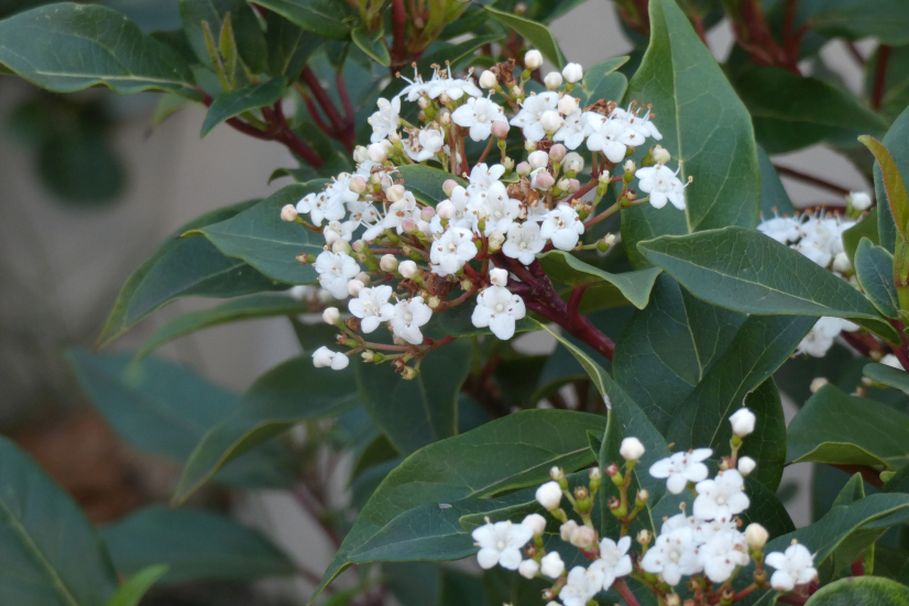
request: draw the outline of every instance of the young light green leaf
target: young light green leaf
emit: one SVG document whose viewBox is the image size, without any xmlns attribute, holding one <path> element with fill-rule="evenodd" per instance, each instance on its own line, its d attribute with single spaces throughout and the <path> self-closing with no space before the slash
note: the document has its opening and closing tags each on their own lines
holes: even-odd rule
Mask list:
<svg viewBox="0 0 909 606">
<path fill-rule="evenodd" d="M 886 169 L 889 175 L 889 179 L 884 178 L 884 167 L 881 162 L 876 162 L 873 169 L 874 177 L 875 196 L 877 203 L 876 207 L 878 214 L 878 229 L 880 236 L 879 244 L 893 253 L 895 246 L 897 230 L 891 209 L 894 203 L 891 199 L 890 190 L 892 186 L 894 169 L 899 174 L 909 175 L 909 106 L 897 117 L 884 137 L 882 143 L 893 162 Z M 899 216 L 905 218 L 905 211 L 901 211 Z"/>
<path fill-rule="evenodd" d="M 868 238 L 862 238 L 856 250 L 853 262 L 856 277 L 860 286 L 868 298 L 883 315 L 890 318 L 897 318 L 899 314 L 899 302 L 893 280 L 893 257 L 887 250 L 882 247 L 874 245 Z"/>
<path fill-rule="evenodd" d="M 169 569 L 169 565 L 159 564 L 156 564 L 145 567 L 134 574 L 119 587 L 106 606 L 138 606 L 141 600 L 154 584 L 158 582 L 161 578 Z"/>
<path fill-rule="evenodd" d="M 608 272 L 587 263 L 573 255 L 562 251 L 554 250 L 537 257 L 546 271 L 555 281 L 572 285 L 593 285 L 607 283 L 612 285 L 633 305 L 639 309 L 646 307 L 656 278 L 662 271 L 658 268 L 646 268 L 641 270 L 617 274 Z"/>
<path fill-rule="evenodd" d="M 32 459 L 4 437 L 0 436 L 0 559 L 5 563 L 0 569 L 0 585 L 5 602 L 19 606 L 93 606 L 105 604 L 115 591 L 116 577 L 108 555 L 91 525 L 74 501 L 51 480 Z"/>
<path fill-rule="evenodd" d="M 840 579 L 818 589 L 806 602 L 804 606 L 855 606 L 860 604 L 871 606 L 909 606 L 909 587 L 888 578 L 869 576 L 859 576 Z"/>
<path fill-rule="evenodd" d="M 391 64 L 391 58 L 388 49 L 384 41 L 384 36 L 382 31 L 375 33 L 367 31 L 361 26 L 357 26 L 351 32 L 351 38 L 355 45 L 366 55 L 381 65 L 387 67 Z"/>
<path fill-rule="evenodd" d="M 565 60 L 557 41 L 547 27 L 543 24 L 512 13 L 494 8 L 490 6 L 483 7 L 492 18 L 508 28 L 513 30 L 526 40 L 530 46 L 539 50 L 546 59 L 560 69 L 564 66 Z"/>
<path fill-rule="evenodd" d="M 260 533 L 227 517 L 200 509 L 172 509 L 155 505 L 137 511 L 111 525 L 104 527 L 101 534 L 112 555 L 117 570 L 123 574 L 137 574 L 153 563 L 163 563 L 169 567 L 161 582 L 170 584 L 207 579 L 247 580 L 273 576 L 293 574 L 295 567 L 286 555 Z"/>
<path fill-rule="evenodd" d="M 260 83 L 217 95 L 209 108 L 201 129 L 201 136 L 205 136 L 216 126 L 222 122 L 245 112 L 274 104 L 283 94 L 287 83 L 283 77 L 276 77 Z"/>
<path fill-rule="evenodd" d="M 0 63 L 21 77 L 40 87 L 57 92 L 72 92 L 98 85 L 106 86 L 120 94 L 132 94 L 147 90 L 162 90 L 194 95 L 194 80 L 191 72 L 181 57 L 162 43 L 142 33 L 138 26 L 119 12 L 103 6 L 61 2 L 24 11 L 0 21 Z"/>
<path fill-rule="evenodd" d="M 909 197 L 903 177 L 897 164 L 885 145 L 871 136 L 864 135 L 858 138 L 872 153 L 881 172 L 884 191 L 891 217 L 895 224 L 897 233 L 904 241 L 909 239 Z"/>
<path fill-rule="evenodd" d="M 307 31 L 323 37 L 335 39 L 346 39 L 351 31 L 346 19 L 350 14 L 346 3 L 333 0 L 254 0 L 254 4 L 261 6 L 278 14 Z"/>
</svg>

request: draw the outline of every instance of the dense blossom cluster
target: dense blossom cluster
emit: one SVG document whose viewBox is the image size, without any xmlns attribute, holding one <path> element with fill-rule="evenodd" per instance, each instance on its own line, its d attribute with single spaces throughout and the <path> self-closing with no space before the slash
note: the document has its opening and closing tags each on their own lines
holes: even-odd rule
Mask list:
<svg viewBox="0 0 909 606">
<path fill-rule="evenodd" d="M 591 470 L 588 485 L 571 487 L 562 469 L 553 468 L 550 480 L 536 490 L 536 500 L 559 525 L 558 535 L 566 545 L 556 550 L 544 537 L 548 523 L 545 517 L 535 512 L 519 523 L 489 521 L 473 531 L 479 565 L 486 570 L 497 565 L 530 578 L 544 578 L 553 582 L 543 593 L 550 606 L 586 606 L 599 592 L 614 590 L 624 597 L 630 590 L 623 578 L 630 577 L 651 589 L 665 603 L 680 604 L 681 580 L 686 577 L 695 603 L 733 603 L 768 585 L 783 594 L 811 583 L 817 576 L 811 552 L 795 540 L 783 552 L 763 553 L 769 534 L 759 523 L 750 523 L 743 531 L 740 517 L 750 506 L 743 479 L 757 467 L 754 459 L 737 455 L 745 437 L 754 431 L 756 418 L 748 408 L 742 408 L 730 417 L 733 432 L 730 455 L 722 458 L 717 473 L 711 478 L 706 462 L 714 453 L 707 448 L 675 453 L 650 465 L 649 474 L 654 478 L 665 479 L 668 492 L 680 495 L 690 488 L 694 501 L 682 504 L 680 513 L 663 519 L 656 537 L 645 527 L 632 539 L 629 532 L 638 514 L 647 506 L 650 495 L 643 489 L 629 496 L 636 466 L 646 449 L 636 437 L 625 438 L 620 447 L 624 470 L 613 464 L 604 471 L 619 494 L 608 499 L 608 508 L 619 524 L 618 539 L 601 536 L 594 525 L 591 513 L 603 478 L 599 467 Z M 568 515 L 561 505 L 567 500 L 580 519 L 580 523 Z M 564 560 L 585 558 L 589 563 L 568 568 Z M 752 562 L 751 584 L 740 574 Z M 775 569 L 769 577 L 763 566 Z M 640 553 L 634 553 L 633 544 L 639 545 Z"/>
<path fill-rule="evenodd" d="M 434 314 L 474 301 L 471 323 L 509 340 L 528 310 L 526 276 L 537 255 L 548 250 L 608 249 L 616 236 L 586 243 L 581 239 L 590 227 L 627 206 L 648 202 L 655 207 L 685 208 L 684 184 L 668 165 L 670 154 L 657 144 L 637 164 L 629 159 L 636 148 L 662 138 L 649 109 L 634 105 L 623 108 L 608 100 L 591 100 L 582 107 L 583 69 L 573 63 L 544 77 L 545 89 L 529 76 L 541 61 L 538 51 L 528 51 L 523 72 L 509 61 L 482 72 L 476 83 L 472 77 L 454 78 L 449 69 L 437 67 L 428 81 L 417 73 L 393 99 L 380 98 L 368 122 L 372 128 L 371 143 L 354 151 L 355 171 L 337 175 L 323 188 L 282 209 L 282 218 L 323 234 L 326 246 L 314 259 L 301 254 L 300 261 L 313 264 L 320 286 L 338 301 L 346 300 L 351 319 L 343 320 L 339 311 L 328 311 L 325 320 L 339 326 L 344 353 L 321 348 L 313 356 L 315 365 L 340 369 L 347 365 L 340 357 L 360 352 L 368 362 L 393 360 L 406 378 L 408 363 L 440 343 L 424 334 Z M 414 167 L 442 175 L 440 192 L 418 182 Z M 363 338 L 383 326 L 391 333 L 393 343 L 375 343 Z M 603 210 L 597 207 L 612 186 L 616 202 Z"/>
<path fill-rule="evenodd" d="M 826 214 L 822 212 L 809 212 L 792 216 L 775 216 L 760 223 L 756 228 L 769 237 L 789 246 L 820 266 L 846 279 L 850 279 L 854 273 L 843 243 L 843 233 L 854 225 L 856 221 L 837 214 Z M 859 329 L 856 324 L 842 318 L 821 317 L 798 346 L 796 352 L 822 358 L 832 346 L 835 340 L 843 331 L 851 332 Z M 848 197 L 848 210 L 856 212 L 865 211 L 870 205 L 869 195 L 856 191 Z"/>
</svg>

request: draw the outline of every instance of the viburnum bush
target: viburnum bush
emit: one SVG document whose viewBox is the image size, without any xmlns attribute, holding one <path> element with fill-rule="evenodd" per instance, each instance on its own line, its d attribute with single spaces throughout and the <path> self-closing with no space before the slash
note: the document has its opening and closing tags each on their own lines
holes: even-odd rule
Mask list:
<svg viewBox="0 0 909 606">
<path fill-rule="evenodd" d="M 147 34 L 121 13 L 97 4 L 57 3 L 26 10 L 0 21 L 0 66 L 37 86 L 62 94 L 102 85 L 122 94 L 163 92 L 157 116 L 194 101 L 207 107 L 202 134 L 220 126 L 286 147 L 300 166 L 276 169 L 272 178 L 291 181 L 264 198 L 217 208 L 177 230 L 125 283 L 99 339 L 105 346 L 175 299 L 194 296 L 228 300 L 159 324 L 136 352 L 70 351 L 69 358 L 82 388 L 119 435 L 142 451 L 181 464 L 168 507 L 153 503 L 100 530 L 12 443 L 0 440 L 0 601 L 18 605 L 115 606 L 156 599 L 184 582 L 296 575 L 307 583 L 301 602 L 332 604 L 483 604 L 712 606 L 734 604 L 909 604 L 909 466 L 909 336 L 909 192 L 909 111 L 905 111 L 909 12 L 901 0 L 808 2 L 616 0 L 617 12 L 635 51 L 588 67 L 567 60 L 545 25 L 577 2 L 464 2 L 460 0 L 180 0 L 181 30 Z M 285 316 L 301 350 L 238 395 L 152 353 L 158 346 L 201 329 L 237 320 Z M 210 507 L 209 483 L 233 490 L 279 489 L 290 495 L 335 549 L 327 570 L 310 544 L 288 556 L 288 519 L 270 520 L 270 537 Z M 851 160 L 869 182 L 864 192 L 769 159 L 822 141 Z M 867 89 L 859 98 L 843 89 L 818 51 L 833 40 L 866 69 Z M 778 175 L 813 183 L 836 197 L 796 210 Z M 707 45 L 707 32 L 725 18 L 737 42 L 721 69 Z M 786 464 L 813 463 L 813 478 L 781 483 Z M 873 55 L 853 43 L 874 37 Z"/>
</svg>

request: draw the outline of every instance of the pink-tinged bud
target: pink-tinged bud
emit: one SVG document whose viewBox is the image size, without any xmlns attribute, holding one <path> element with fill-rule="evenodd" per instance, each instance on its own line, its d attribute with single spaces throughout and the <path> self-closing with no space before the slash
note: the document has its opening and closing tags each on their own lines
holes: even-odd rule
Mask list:
<svg viewBox="0 0 909 606">
<path fill-rule="evenodd" d="M 526 161 L 521 161 L 516 167 L 516 173 L 520 176 L 526 176 L 530 173 L 532 169 L 530 164 Z"/>
<path fill-rule="evenodd" d="M 580 181 L 575 178 L 567 179 L 568 183 L 565 189 L 570 193 L 574 193 L 581 189 Z"/>
<path fill-rule="evenodd" d="M 289 222 L 293 222 L 297 220 L 298 214 L 297 210 L 293 204 L 288 204 L 282 207 L 280 214 L 282 221 Z"/>
<path fill-rule="evenodd" d="M 528 163 L 532 169 L 539 169 L 544 168 L 548 165 L 549 155 L 545 151 L 537 150 L 530 153 L 528 157 Z"/>
<path fill-rule="evenodd" d="M 451 196 L 451 195 L 454 190 L 458 185 L 457 181 L 453 179 L 446 179 L 443 183 L 442 187 L 443 191 L 447 196 Z"/>
<path fill-rule="evenodd" d="M 494 121 L 491 127 L 491 131 L 493 135 L 498 139 L 503 139 L 507 137 L 510 130 L 510 127 L 508 123 L 504 121 Z"/>
<path fill-rule="evenodd" d="M 406 190 L 403 185 L 399 184 L 395 184 L 385 189 L 385 195 L 389 202 L 394 202 L 398 201 L 403 198 Z"/>
<path fill-rule="evenodd" d="M 434 216 L 436 211 L 433 207 L 426 206 L 428 207 L 422 207 L 420 215 L 422 220 L 427 222 L 431 220 Z"/>
<path fill-rule="evenodd" d="M 555 180 L 552 174 L 544 170 L 538 170 L 540 171 L 535 171 L 531 179 L 531 186 L 536 189 L 546 191 L 552 188 L 555 183 Z"/>
<path fill-rule="evenodd" d="M 561 143 L 557 143 L 552 146 L 549 151 L 549 158 L 554 162 L 561 162 L 566 156 L 568 152 L 567 148 Z"/>
<path fill-rule="evenodd" d="M 407 218 L 402 221 L 402 227 L 404 232 L 410 234 L 414 233 L 418 231 L 418 224 L 412 219 Z"/>
<path fill-rule="evenodd" d="M 371 280 L 371 278 L 369 274 L 365 272 L 361 271 L 355 277 L 356 279 L 360 281 L 365 285 L 369 284 Z"/>
<path fill-rule="evenodd" d="M 436 210 L 436 214 L 442 219 L 451 219 L 455 214 L 456 210 L 454 204 L 449 200 L 447 199 L 442 201 L 437 205 Z"/>
<path fill-rule="evenodd" d="M 380 259 L 379 267 L 382 271 L 390 273 L 395 271 L 398 266 L 398 262 L 395 256 L 391 254 L 384 254 Z"/>
<path fill-rule="evenodd" d="M 406 279 L 410 279 L 414 277 L 418 274 L 418 268 L 415 262 L 411 260 L 406 260 L 399 263 L 398 270 L 401 276 Z"/>
</svg>

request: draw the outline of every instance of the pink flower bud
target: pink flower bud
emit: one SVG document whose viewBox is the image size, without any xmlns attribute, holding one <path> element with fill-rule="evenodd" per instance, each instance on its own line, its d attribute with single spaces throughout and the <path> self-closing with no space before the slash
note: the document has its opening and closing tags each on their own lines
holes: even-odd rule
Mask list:
<svg viewBox="0 0 909 606">
<path fill-rule="evenodd" d="M 280 214 L 282 221 L 289 222 L 293 222 L 298 218 L 298 213 L 294 205 L 288 204 L 282 207 Z"/>
<path fill-rule="evenodd" d="M 453 179 L 446 179 L 443 183 L 442 187 L 443 191 L 447 196 L 451 196 L 451 195 L 454 190 L 458 185 L 457 181 Z"/>
<path fill-rule="evenodd" d="M 451 219 L 455 214 L 456 210 L 454 204 L 449 200 L 447 199 L 442 201 L 437 205 L 436 212 L 441 219 Z"/>
<path fill-rule="evenodd" d="M 491 127 L 491 131 L 493 135 L 498 139 L 502 139 L 506 138 L 510 130 L 510 127 L 508 123 L 503 121 L 494 121 Z"/>
<path fill-rule="evenodd" d="M 562 143 L 557 143 L 552 146 L 549 151 L 549 158 L 554 162 L 560 162 L 566 155 L 568 151 L 566 147 Z"/>
</svg>

